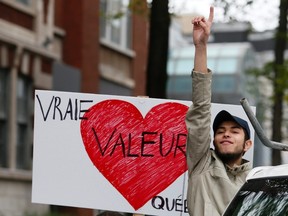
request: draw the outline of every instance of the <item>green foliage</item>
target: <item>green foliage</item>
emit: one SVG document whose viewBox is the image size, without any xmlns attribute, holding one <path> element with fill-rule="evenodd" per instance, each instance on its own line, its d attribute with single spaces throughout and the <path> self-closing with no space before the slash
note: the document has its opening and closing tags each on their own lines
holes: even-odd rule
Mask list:
<svg viewBox="0 0 288 216">
<path fill-rule="evenodd" d="M 146 1 L 140 0 L 133 0 L 129 2 L 128 9 L 134 13 L 134 14 L 146 16 L 148 15 L 147 5 Z"/>
<path fill-rule="evenodd" d="M 272 67 L 273 63 L 274 62 L 268 62 L 270 63 L 266 63 L 264 67 L 260 69 L 257 68 L 249 70 L 248 73 L 255 76 L 257 78 L 262 76 L 266 78 L 271 81 L 273 80 L 274 74 L 273 65 Z"/>
<path fill-rule="evenodd" d="M 100 16 L 105 17 L 105 19 L 109 20 L 109 19 L 113 20 L 114 19 L 119 19 L 123 17 L 124 16 L 124 12 L 120 11 L 116 11 L 116 12 L 109 14 L 104 13 L 106 12 L 100 11 Z"/>
<path fill-rule="evenodd" d="M 149 15 L 149 11 L 147 6 L 147 2 L 142 0 L 131 0 L 126 8 L 122 7 L 121 9 L 113 11 L 113 13 L 109 13 L 109 14 L 102 10 L 100 10 L 100 16 L 106 19 L 107 20 L 111 20 L 120 19 L 129 11 L 134 14 L 143 16 L 147 16 Z"/>
<path fill-rule="evenodd" d="M 256 78 L 263 77 L 270 81 L 270 83 L 273 87 L 275 89 L 273 89 L 275 93 L 279 92 L 283 92 L 285 93 L 288 89 L 288 60 L 287 60 L 281 65 L 277 64 L 274 62 L 269 62 L 264 65 L 264 67 L 260 69 L 256 68 L 249 70 L 247 73 L 256 77 Z M 288 95 L 286 92 L 285 96 L 285 100 L 288 101 Z M 277 77 L 276 75 L 277 72 Z"/>
</svg>

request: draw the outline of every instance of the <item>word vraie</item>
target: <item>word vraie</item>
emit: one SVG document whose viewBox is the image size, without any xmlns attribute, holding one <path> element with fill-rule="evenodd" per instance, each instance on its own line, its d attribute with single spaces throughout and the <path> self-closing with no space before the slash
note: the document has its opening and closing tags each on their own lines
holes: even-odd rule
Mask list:
<svg viewBox="0 0 288 216">
<path fill-rule="evenodd" d="M 94 165 L 102 174 L 123 196 L 131 205 L 135 210 L 139 209 L 151 199 L 165 189 L 187 170 L 185 152 L 185 148 L 187 132 L 185 122 L 185 117 L 188 107 L 182 104 L 174 102 L 168 102 L 156 105 L 143 117 L 141 113 L 134 105 L 128 102 L 120 100 L 105 100 L 94 105 L 85 113 L 81 122 L 81 134 L 84 146 L 90 159 Z"/>
<path fill-rule="evenodd" d="M 39 96 L 40 95 L 36 95 L 36 98 L 39 104 L 43 118 L 44 122 L 48 119 L 57 120 L 63 121 L 68 119 L 73 120 L 78 120 L 85 119 L 84 114 L 89 110 L 87 110 L 93 101 L 94 100 L 89 100 L 73 99 L 69 98 L 68 100 L 62 101 L 61 97 L 57 96 L 53 96 L 51 99 L 49 104 L 45 107 Z M 83 108 L 83 106 L 85 107 L 87 108 Z"/>
</svg>

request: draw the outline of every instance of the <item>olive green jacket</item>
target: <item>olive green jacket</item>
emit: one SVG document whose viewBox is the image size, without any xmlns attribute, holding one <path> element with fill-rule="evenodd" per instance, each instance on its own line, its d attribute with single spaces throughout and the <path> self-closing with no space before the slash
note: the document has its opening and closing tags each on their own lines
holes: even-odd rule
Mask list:
<svg viewBox="0 0 288 216">
<path fill-rule="evenodd" d="M 186 155 L 187 153 L 188 173 L 189 177 L 188 184 L 188 190 L 187 194 L 188 208 L 190 216 L 217 216 L 221 215 L 238 190 L 243 184 L 248 173 L 251 169 L 251 165 L 250 162 L 246 161 L 242 165 L 231 168 L 224 164 L 212 149 L 210 149 L 211 137 L 210 133 L 211 129 L 211 91 L 212 73 L 205 74 L 193 71 L 192 75 L 193 85 L 192 96 L 192 105 L 189 109 L 186 116 L 186 122 L 188 133 Z"/>
</svg>

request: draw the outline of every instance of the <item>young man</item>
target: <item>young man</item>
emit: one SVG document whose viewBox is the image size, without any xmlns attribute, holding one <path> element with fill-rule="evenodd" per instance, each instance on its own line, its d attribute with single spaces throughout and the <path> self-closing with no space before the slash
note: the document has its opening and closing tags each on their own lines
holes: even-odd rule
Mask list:
<svg viewBox="0 0 288 216">
<path fill-rule="evenodd" d="M 193 105 L 190 107 L 186 117 L 186 123 L 188 131 L 187 148 L 187 158 L 189 177 L 188 191 L 187 195 L 189 212 L 190 216 L 215 216 L 221 215 L 230 201 L 244 182 L 247 174 L 251 169 L 251 164 L 242 157 L 247 150 L 253 145 L 250 139 L 250 131 L 247 122 L 240 118 L 236 117 L 225 111 L 221 111 L 216 117 L 213 123 L 213 128 L 214 134 L 213 141 L 215 150 L 210 149 L 211 137 L 210 138 L 211 115 L 211 92 L 212 72 L 207 69 L 207 43 L 213 20 L 214 8 L 211 6 L 208 21 L 203 17 L 197 17 L 193 19 L 193 38 L 195 49 L 194 69 L 192 73 L 193 86 L 192 97 Z"/>
</svg>

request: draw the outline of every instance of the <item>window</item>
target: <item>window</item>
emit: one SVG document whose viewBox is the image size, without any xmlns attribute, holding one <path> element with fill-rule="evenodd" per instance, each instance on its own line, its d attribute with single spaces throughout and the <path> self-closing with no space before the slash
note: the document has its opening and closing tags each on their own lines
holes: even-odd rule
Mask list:
<svg viewBox="0 0 288 216">
<path fill-rule="evenodd" d="M 31 108 L 32 100 L 32 89 L 31 80 L 24 76 L 18 76 L 17 80 L 17 103 L 16 118 L 16 122 L 12 121 L 9 117 L 11 111 L 10 106 L 16 106 L 16 101 L 10 101 L 11 93 L 16 91 L 9 89 L 11 88 L 10 84 L 11 80 L 10 73 L 4 69 L 0 68 L 0 168 L 12 169 L 27 170 L 31 170 L 32 160 L 32 114 Z M 11 130 L 10 124 L 16 124 L 16 130 Z M 14 140 L 10 143 L 11 137 L 15 137 L 16 146 L 13 145 Z M 11 158 L 15 158 L 15 160 L 11 162 Z"/>
<path fill-rule="evenodd" d="M 287 177 L 270 177 L 272 178 L 267 178 L 251 180 L 242 187 L 233 200 L 225 212 L 223 216 L 229 216 L 233 215 L 242 216 L 256 216 L 269 215 L 278 216 L 287 215 L 288 211 L 288 181 Z"/>
<path fill-rule="evenodd" d="M 100 36 L 102 40 L 108 43 L 121 49 L 131 49 L 131 35 L 132 33 L 131 14 L 128 9 L 129 0 L 115 0 L 111 1 L 105 0 L 101 0 L 100 5 L 100 12 L 101 16 L 100 21 Z"/>
<path fill-rule="evenodd" d="M 212 85 L 212 92 L 215 93 L 229 93 L 231 94 L 236 92 L 237 87 L 238 83 L 236 81 L 237 77 L 234 75 L 214 75 Z"/>
<path fill-rule="evenodd" d="M 8 83 L 7 77 L 7 73 L 5 70 L 1 69 L 0 70 L 0 167 L 2 167 L 7 168 L 8 164 L 7 155 L 8 155 L 7 146 L 7 136 L 8 132 L 7 127 L 8 124 L 7 119 L 8 112 L 7 111 L 7 102 L 8 104 L 7 95 L 7 81 Z"/>
<path fill-rule="evenodd" d="M 178 76 L 170 76 L 167 83 L 167 90 L 168 94 L 174 93 L 175 94 L 184 94 L 188 92 L 190 93 L 192 89 L 192 82 L 190 77 L 186 76 L 182 76 L 176 75 Z"/>
<path fill-rule="evenodd" d="M 33 17 L 36 16 L 36 5 L 38 1 L 39 0 L 1 0 L 1 3 L 8 5 L 8 6 L 20 11 L 22 13 L 33 16 Z"/>
<path fill-rule="evenodd" d="M 102 79 L 101 77 L 99 85 L 99 94 L 103 94 L 120 95 L 124 95 L 129 96 L 133 95 L 133 94 L 130 88 L 126 87 L 108 80 Z"/>
<path fill-rule="evenodd" d="M 192 59 L 186 59 L 184 58 L 180 59 L 180 58 L 178 59 L 170 60 L 167 65 L 167 70 L 170 75 L 186 75 L 190 72 L 191 73 L 193 66 L 193 61 L 190 60 Z"/>
<path fill-rule="evenodd" d="M 17 0 L 15 1 L 23 4 L 26 5 L 31 5 L 31 0 Z"/>
<path fill-rule="evenodd" d="M 218 58 L 217 65 L 217 67 L 215 69 L 216 73 L 227 74 L 235 74 L 237 73 L 239 69 L 238 68 L 238 61 L 240 61 L 236 58 Z"/>
<path fill-rule="evenodd" d="M 250 46 L 246 46 L 245 44 L 229 44 L 231 43 L 215 44 L 211 43 L 209 46 L 207 54 L 207 67 L 213 71 L 213 77 L 212 88 L 214 100 L 216 100 L 223 103 L 225 97 L 225 103 L 234 103 L 233 97 L 248 97 L 245 90 L 247 81 L 250 77 L 245 74 L 247 65 L 251 65 L 254 61 L 253 55 L 254 53 Z M 168 95 L 173 95 L 173 99 L 182 99 L 186 98 L 186 95 L 190 95 L 188 99 L 191 97 L 191 72 L 194 66 L 194 56 L 195 50 L 194 46 L 188 46 L 184 47 L 174 48 L 169 51 L 169 57 L 167 67 L 168 76 L 167 85 L 167 89 Z M 243 57 L 248 54 L 250 55 L 246 58 Z"/>
<path fill-rule="evenodd" d="M 29 106 L 30 102 L 29 99 L 31 95 L 30 84 L 29 80 L 25 77 L 24 76 L 20 76 L 19 78 L 18 76 L 17 89 L 17 143 L 16 156 L 17 160 L 16 163 L 16 167 L 19 169 L 30 169 L 31 165 L 31 146 L 29 142 L 29 121 L 31 120 L 29 117 Z"/>
</svg>

